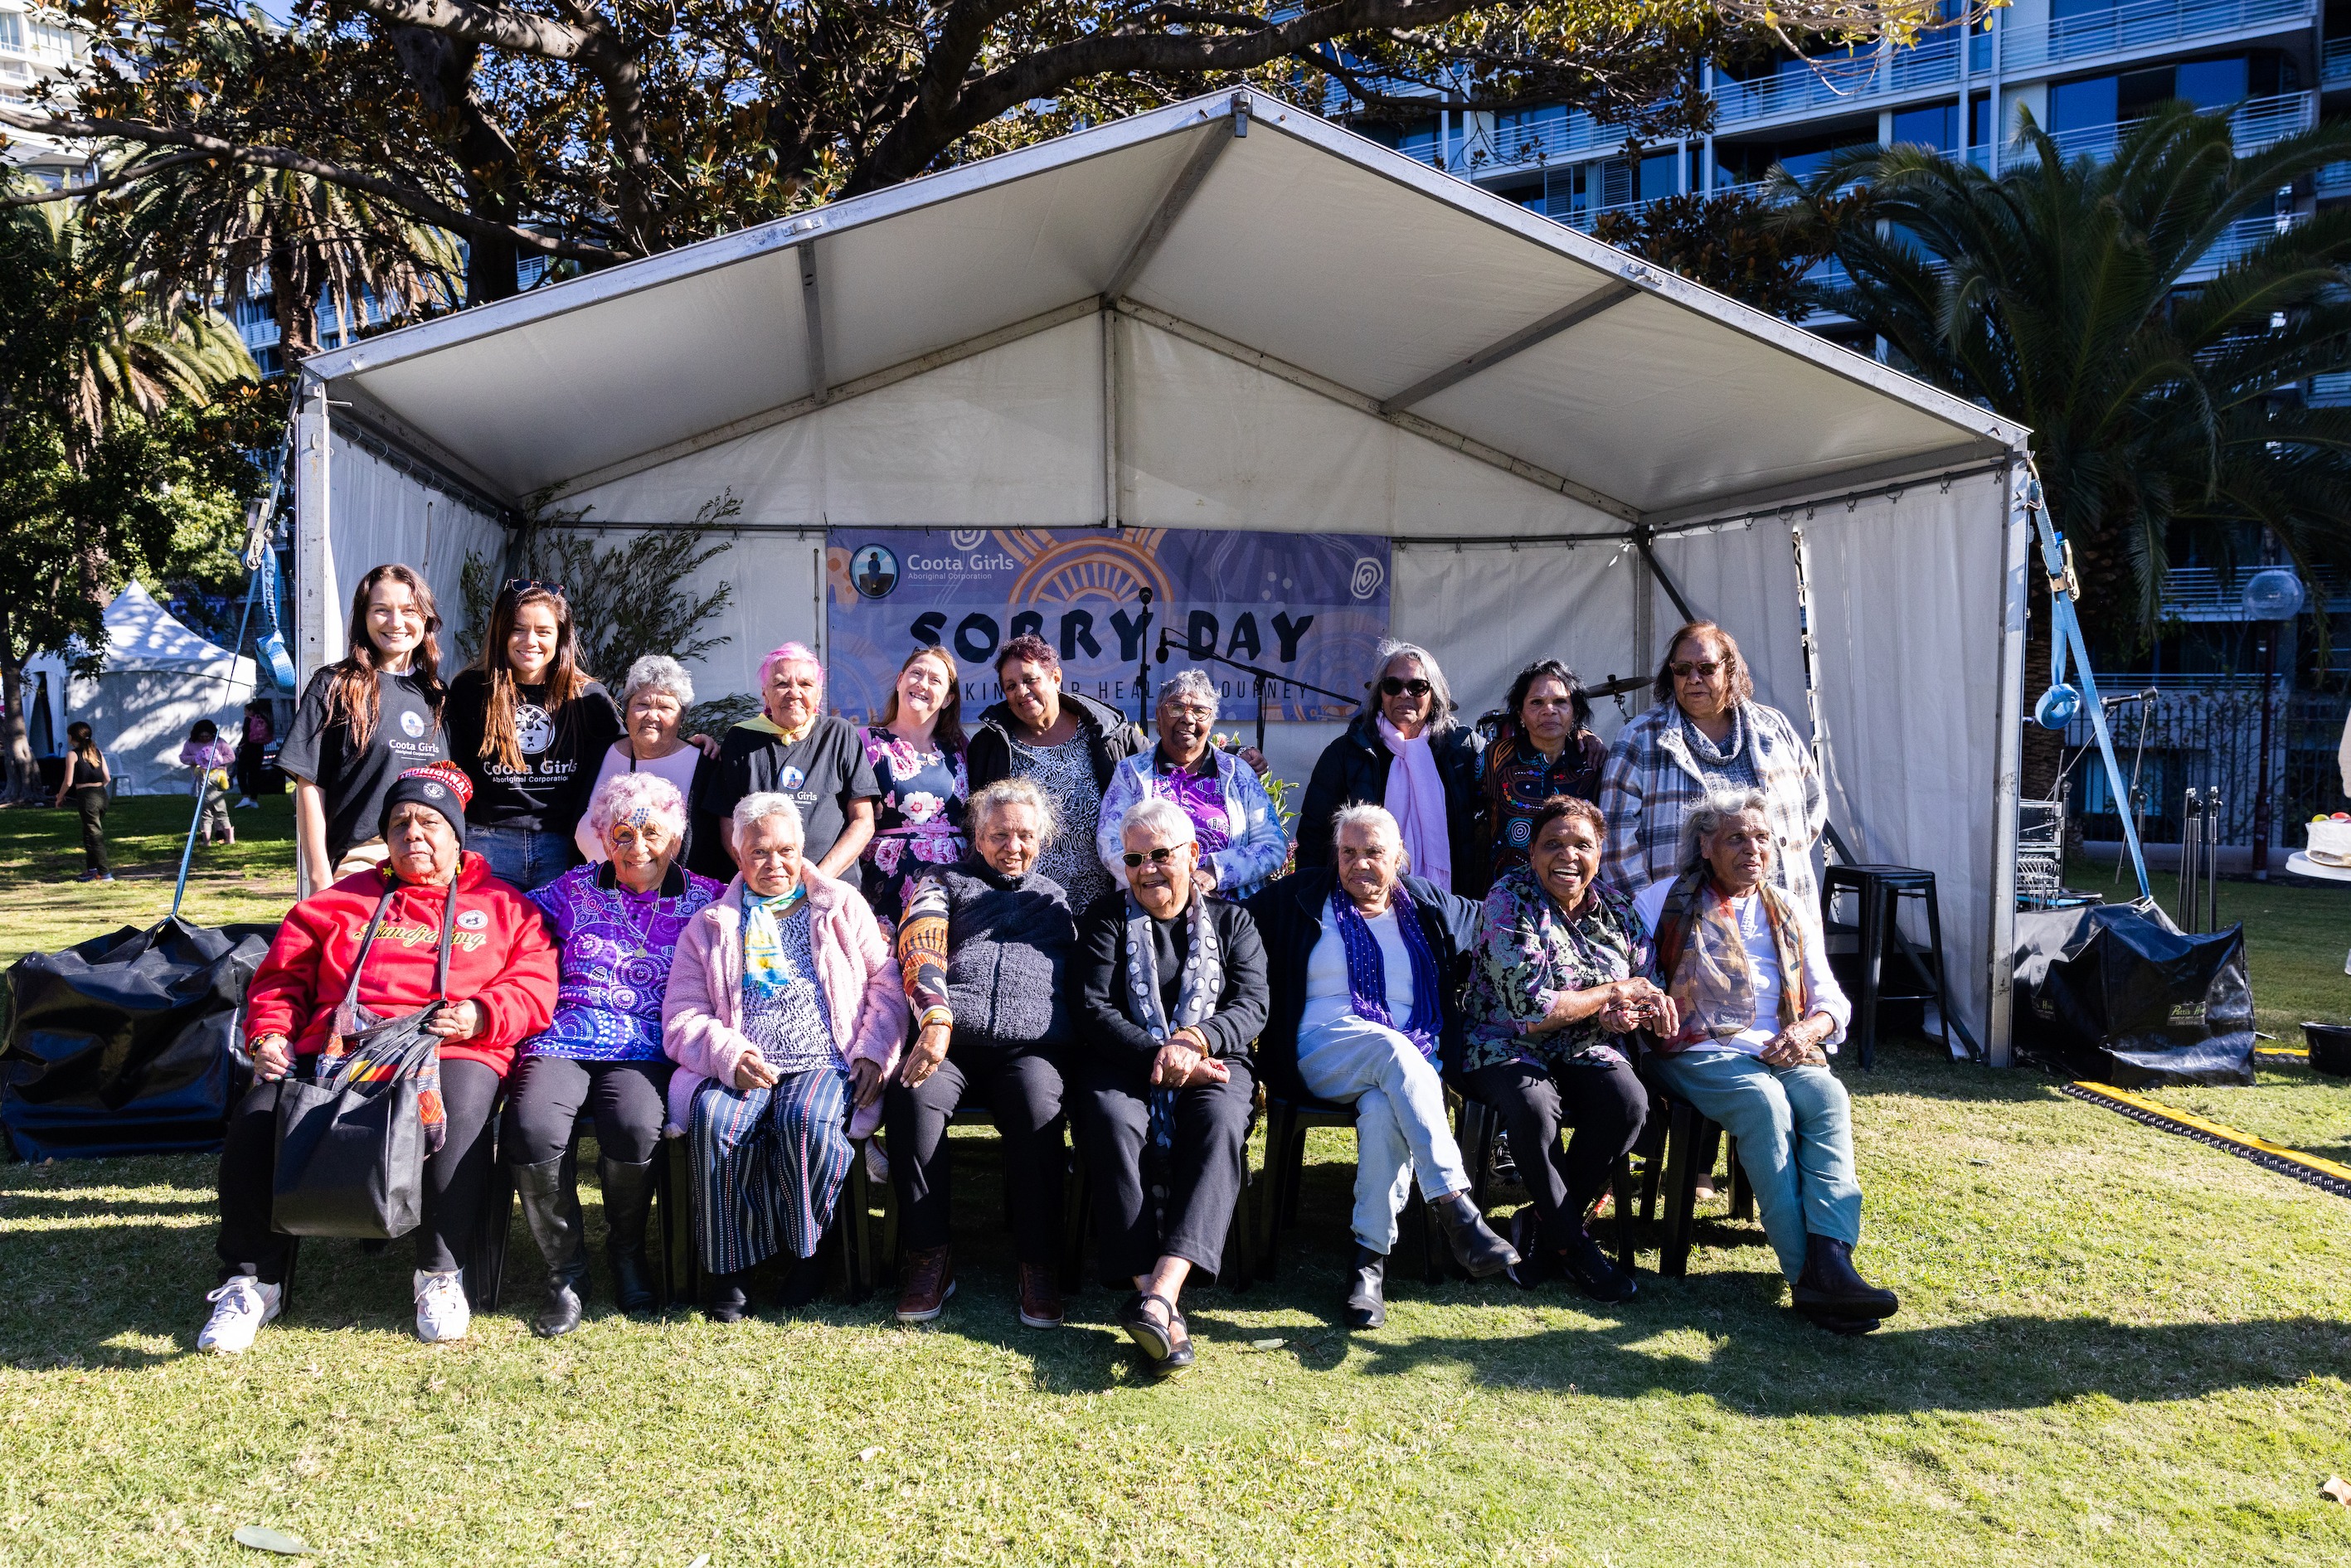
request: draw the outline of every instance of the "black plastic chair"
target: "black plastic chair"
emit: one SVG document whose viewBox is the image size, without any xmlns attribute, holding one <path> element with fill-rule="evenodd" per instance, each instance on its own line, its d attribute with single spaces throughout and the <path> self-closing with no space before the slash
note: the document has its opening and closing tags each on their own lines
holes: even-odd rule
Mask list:
<svg viewBox="0 0 2351 1568">
<path fill-rule="evenodd" d="M 1471 1199 L 1482 1212 L 1486 1210 L 1496 1162 L 1496 1151 L 1505 1134 L 1499 1113 L 1457 1084 L 1448 1088 L 1457 1103 L 1457 1139 L 1471 1178 Z M 1634 1270 L 1637 1251 L 1632 1226 L 1632 1196 L 1635 1186 L 1630 1155 L 1619 1159 L 1611 1174 L 1611 1197 L 1617 1266 L 1628 1274 Z M 1512 1151 L 1515 1161 L 1545 1156 L 1533 1151 Z"/>
<path fill-rule="evenodd" d="M 1694 1242 L 1696 1195 L 1698 1178 L 1711 1168 L 1715 1148 L 1727 1142 L 1731 1185 L 1730 1218 L 1740 1220 L 1751 1219 L 1754 1210 L 1752 1192 L 1738 1156 L 1737 1141 L 1724 1135 L 1721 1127 L 1689 1103 L 1652 1087 L 1653 1117 L 1660 1108 L 1665 1113 L 1666 1136 L 1661 1157 L 1651 1158 L 1642 1185 L 1641 1217 L 1645 1223 L 1655 1218 L 1661 1195 L 1665 1204 L 1665 1230 L 1660 1245 L 1658 1273 L 1666 1277 L 1684 1278 Z"/>
<path fill-rule="evenodd" d="M 1058 1119 L 1049 1133 L 1061 1143 L 1064 1151 L 1063 1249 L 1060 1268 L 1061 1288 L 1066 1295 L 1082 1290 L 1083 1225 L 1090 1212 L 1091 1186 L 1083 1166 L 1066 1133 L 1067 1116 Z M 897 1278 L 900 1254 L 899 1217 L 893 1184 L 884 1184 L 883 1200 L 883 1239 L 879 1256 L 886 1260 L 891 1280 Z M 992 1109 L 981 1104 L 965 1104 L 950 1115 L 950 1125 L 995 1125 Z M 1008 1179 L 1004 1196 L 1003 1229 L 1012 1229 L 1014 1196 Z M 868 1291 L 876 1280 L 870 1256 L 863 1285 Z M 852 1299 L 862 1301 L 865 1292 L 853 1288 Z M 859 1179 L 864 1178 L 862 1144 Z"/>
<path fill-rule="evenodd" d="M 1256 1275 L 1270 1281 L 1278 1271 L 1280 1231 L 1297 1223 L 1306 1133 L 1316 1128 L 1353 1128 L 1357 1113 L 1353 1105 L 1319 1100 L 1301 1093 L 1293 1097 L 1268 1091 L 1265 1095 L 1267 1135 Z M 1415 1182 L 1405 1211 L 1418 1210 L 1425 1281 L 1434 1286 L 1445 1279 L 1445 1257 L 1437 1236 L 1437 1226 Z M 1409 1220 L 1400 1216 L 1399 1240 Z"/>
</svg>

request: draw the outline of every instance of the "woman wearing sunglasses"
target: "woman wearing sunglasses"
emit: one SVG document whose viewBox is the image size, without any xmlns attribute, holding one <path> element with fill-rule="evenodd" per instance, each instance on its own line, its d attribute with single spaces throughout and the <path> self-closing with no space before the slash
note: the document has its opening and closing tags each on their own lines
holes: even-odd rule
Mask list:
<svg viewBox="0 0 2351 1568">
<path fill-rule="evenodd" d="M 467 817 L 469 841 L 500 879 L 528 893 L 565 873 L 575 858 L 573 839 L 607 750 L 623 735 L 619 711 L 608 691 L 580 665 L 572 615 L 561 584 L 514 579 L 504 585 L 492 608 L 479 659 L 451 684 L 446 713 L 451 756 L 474 785 Z"/>
<path fill-rule="evenodd" d="M 1630 894 L 1678 873 L 1684 817 L 1713 792 L 1761 792 L 1778 843 L 1771 879 L 1800 909 L 1818 908 L 1812 850 L 1826 826 L 1826 797 L 1808 741 L 1784 714 L 1754 701 L 1754 682 L 1734 639 L 1716 623 L 1701 621 L 1684 625 L 1674 635 L 1654 682 L 1655 706 L 1625 724 L 1606 754 L 1599 801 L 1607 823 L 1602 877 Z"/>
<path fill-rule="evenodd" d="M 1329 867 L 1333 862 L 1333 823 L 1344 805 L 1382 805 L 1398 823 L 1403 847 L 1416 875 L 1447 891 L 1481 897 L 1488 882 L 1481 855 L 1474 852 L 1476 778 L 1481 745 L 1474 729 L 1458 722 L 1447 683 L 1434 655 L 1416 644 L 1384 640 L 1375 653 L 1371 702 L 1319 758 L 1309 781 L 1299 820 L 1298 868 Z"/>
</svg>

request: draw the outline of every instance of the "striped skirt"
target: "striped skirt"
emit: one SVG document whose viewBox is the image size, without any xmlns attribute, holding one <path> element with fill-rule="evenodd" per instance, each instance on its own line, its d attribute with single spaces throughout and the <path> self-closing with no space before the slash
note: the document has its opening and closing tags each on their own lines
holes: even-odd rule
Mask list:
<svg viewBox="0 0 2351 1568">
<path fill-rule="evenodd" d="M 835 1064 L 784 1076 L 771 1088 L 739 1092 L 713 1081 L 699 1086 L 692 1104 L 688 1139 L 696 1185 L 692 1206 L 696 1246 L 704 1267 L 714 1273 L 740 1273 L 781 1252 L 799 1260 L 813 1256 L 832 1218 L 854 1154 L 847 1131 L 850 1103 L 848 1073 Z"/>
</svg>

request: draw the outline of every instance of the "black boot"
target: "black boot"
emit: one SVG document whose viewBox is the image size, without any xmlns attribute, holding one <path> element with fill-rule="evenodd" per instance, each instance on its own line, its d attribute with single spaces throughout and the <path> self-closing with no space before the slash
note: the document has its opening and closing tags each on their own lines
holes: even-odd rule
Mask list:
<svg viewBox="0 0 2351 1568">
<path fill-rule="evenodd" d="M 1793 1306 L 1810 1320 L 1832 1332 L 1851 1334 L 1870 1332 L 1879 1321 L 1898 1312 L 1898 1297 L 1892 1291 L 1870 1285 L 1852 1266 L 1850 1244 L 1816 1234 L 1808 1236 L 1805 1265 L 1792 1291 Z"/>
<path fill-rule="evenodd" d="M 581 1320 L 580 1292 L 588 1272 L 581 1211 L 578 1201 L 572 1155 L 567 1155 L 549 1161 L 513 1166 L 516 1186 L 528 1228 L 548 1266 L 544 1301 L 530 1327 L 539 1337 L 559 1337 L 576 1330 Z"/>
<path fill-rule="evenodd" d="M 1574 1240 L 1558 1257 L 1558 1264 L 1586 1297 L 1604 1304 L 1618 1304 L 1630 1300 L 1637 1293 L 1637 1282 L 1618 1268 L 1587 1232 L 1579 1230 Z"/>
<path fill-rule="evenodd" d="M 607 1158 L 600 1161 L 608 1228 L 606 1247 L 616 1305 L 624 1312 L 634 1314 L 651 1312 L 657 1302 L 646 1243 L 648 1221 L 653 1192 L 652 1161 L 628 1165 Z"/>
<path fill-rule="evenodd" d="M 712 1321 L 723 1323 L 740 1322 L 748 1313 L 748 1301 L 746 1285 L 749 1278 L 749 1270 L 733 1273 L 714 1272 L 710 1279 L 710 1301 L 708 1314 Z"/>
<path fill-rule="evenodd" d="M 1487 1225 L 1483 1217 L 1466 1193 L 1454 1193 L 1437 1200 L 1433 1206 L 1445 1231 L 1449 1248 L 1457 1262 L 1474 1278 L 1489 1278 L 1521 1261 L 1518 1251 Z"/>
<path fill-rule="evenodd" d="M 1358 1242 L 1343 1309 L 1348 1327 L 1356 1329 L 1378 1328 L 1384 1323 L 1384 1255 Z"/>
</svg>

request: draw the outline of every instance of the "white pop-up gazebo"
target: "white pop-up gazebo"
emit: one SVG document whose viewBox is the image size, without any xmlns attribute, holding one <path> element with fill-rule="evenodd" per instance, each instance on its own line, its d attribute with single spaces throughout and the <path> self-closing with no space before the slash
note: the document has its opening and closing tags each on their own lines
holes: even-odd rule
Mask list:
<svg viewBox="0 0 2351 1568">
<path fill-rule="evenodd" d="M 495 555 L 535 493 L 614 531 L 678 527 L 725 491 L 741 501 L 734 548 L 708 570 L 736 583 L 726 645 L 702 662 L 705 692 L 751 691 L 761 653 L 788 636 L 827 646 L 825 528 L 1194 528 L 1389 536 L 1393 632 L 1436 651 L 1468 711 L 1498 705 L 1510 674 L 1532 656 L 1563 656 L 1588 684 L 1653 670 L 1684 612 L 1720 621 L 1740 638 L 1764 700 L 1814 727 L 1837 830 L 1861 858 L 1933 869 L 1961 1013 L 2005 1062 L 2026 559 L 2022 429 L 1290 107 L 1229 93 L 1180 104 L 356 344 L 308 361 L 299 438 L 298 659 L 303 675 L 340 653 L 350 585 L 377 560 L 407 559 L 452 607 L 466 553 Z M 1283 724 L 1268 747 L 1283 775 L 1300 780 L 1337 725 Z"/>
<path fill-rule="evenodd" d="M 144 586 L 133 580 L 121 589 L 101 613 L 106 643 L 99 672 L 94 678 L 70 674 L 68 656 L 53 652 L 36 655 L 25 664 L 25 690 L 44 694 L 51 738 L 62 747 L 68 722 L 87 719 L 107 757 L 120 794 L 186 791 L 192 777 L 176 760 L 194 722 L 210 717 L 231 738 L 236 734 L 242 706 L 256 695 L 256 662 L 213 643 L 178 621 Z"/>
</svg>

